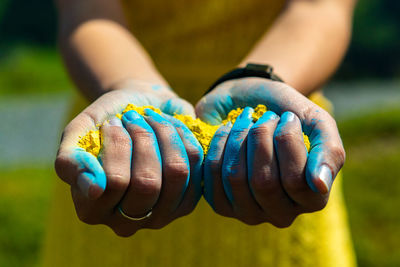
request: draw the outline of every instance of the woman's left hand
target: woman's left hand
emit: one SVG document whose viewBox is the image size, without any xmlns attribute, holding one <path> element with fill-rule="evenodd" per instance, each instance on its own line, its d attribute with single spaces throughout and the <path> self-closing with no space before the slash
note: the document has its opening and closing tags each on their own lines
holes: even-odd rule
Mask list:
<svg viewBox="0 0 400 267">
<path fill-rule="evenodd" d="M 321 210 L 327 203 L 331 187 L 334 179 L 344 163 L 345 153 L 335 121 L 327 112 L 286 84 L 259 78 L 243 78 L 222 83 L 200 100 L 196 107 L 197 116 L 211 124 L 220 124 L 230 111 L 238 107 L 246 107 L 233 125 L 221 126 L 213 138 L 204 163 L 204 196 L 213 209 L 221 215 L 236 218 L 248 224 L 255 224 L 269 222 L 278 227 L 288 227 L 299 214 Z M 252 120 L 252 108 L 259 104 L 265 104 L 269 109 L 255 124 Z M 311 150 L 307 153 L 303 138 L 303 131 L 310 137 Z"/>
</svg>

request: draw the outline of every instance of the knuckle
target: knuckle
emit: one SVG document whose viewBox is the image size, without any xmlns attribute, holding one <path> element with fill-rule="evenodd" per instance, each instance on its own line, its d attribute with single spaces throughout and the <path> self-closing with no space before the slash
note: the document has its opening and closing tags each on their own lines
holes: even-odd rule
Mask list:
<svg viewBox="0 0 400 267">
<path fill-rule="evenodd" d="M 154 138 L 154 133 L 149 129 L 138 126 L 132 124 L 128 124 L 127 126 L 127 130 L 132 134 L 130 135 L 134 137 L 133 141 L 134 140 L 147 140 L 153 138 Z"/>
<path fill-rule="evenodd" d="M 231 211 L 228 210 L 219 206 L 218 204 L 215 204 L 213 208 L 214 212 L 222 216 L 227 217 L 234 217 Z"/>
<path fill-rule="evenodd" d="M 124 149 L 124 150 L 131 147 L 131 140 L 129 136 L 123 132 L 119 130 L 115 129 L 110 129 L 108 135 L 109 139 L 105 140 L 105 142 L 109 143 L 105 145 L 109 145 L 109 144 L 120 149 Z"/>
<path fill-rule="evenodd" d="M 225 164 L 224 167 L 224 174 L 226 178 L 230 184 L 232 188 L 232 190 L 239 189 L 243 187 L 243 182 L 246 178 L 242 170 L 239 165 L 240 164 L 232 163 L 230 164 Z"/>
<path fill-rule="evenodd" d="M 258 225 L 264 222 L 261 218 L 252 216 L 247 216 L 245 217 L 240 217 L 239 220 L 246 224 L 251 226 Z"/>
<path fill-rule="evenodd" d="M 274 136 L 274 141 L 279 144 L 282 145 L 282 144 L 286 144 L 290 142 L 299 138 L 298 134 L 293 131 L 289 129 L 288 130 L 284 132 L 278 133 Z"/>
<path fill-rule="evenodd" d="M 249 132 L 249 134 L 255 141 L 261 140 L 259 141 L 264 140 L 268 138 L 273 135 L 273 131 L 270 126 L 269 126 L 265 124 L 260 124 L 262 125 L 252 127 Z"/>
<path fill-rule="evenodd" d="M 271 220 L 271 224 L 278 228 L 287 228 L 292 225 L 297 216 L 291 215 L 289 216 L 284 217 L 286 218 L 278 218 Z"/>
<path fill-rule="evenodd" d="M 274 194 L 279 191 L 281 186 L 278 180 L 279 179 L 274 179 L 271 174 L 259 172 L 255 172 L 251 178 L 250 181 L 252 187 L 254 191 L 261 194 L 265 196 L 269 196 Z"/>
<path fill-rule="evenodd" d="M 239 176 L 229 176 L 228 179 L 227 179 L 231 187 L 232 191 L 233 192 L 237 192 L 242 191 L 244 187 L 243 178 Z"/>
<path fill-rule="evenodd" d="M 191 204 L 189 205 L 185 205 L 185 207 L 183 207 L 179 213 L 179 217 L 187 216 L 188 215 L 192 213 L 196 206 L 195 204 Z"/>
<path fill-rule="evenodd" d="M 107 187 L 114 190 L 120 191 L 124 191 L 129 185 L 130 181 L 129 177 L 119 174 L 108 174 L 107 177 Z"/>
<path fill-rule="evenodd" d="M 331 147 L 331 152 L 334 159 L 338 162 L 340 167 L 342 167 L 345 161 L 346 155 L 345 151 L 342 145 L 335 145 Z"/>
<path fill-rule="evenodd" d="M 101 223 L 99 218 L 96 216 L 95 216 L 89 212 L 85 211 L 81 209 L 76 209 L 76 213 L 79 220 L 87 224 L 91 225 L 95 225 Z"/>
<path fill-rule="evenodd" d="M 233 128 L 230 133 L 229 136 L 230 140 L 232 137 L 232 139 L 237 140 L 241 139 L 246 132 L 247 134 L 247 127 L 242 127 L 240 124 L 239 126 L 235 126 L 238 128 Z"/>
<path fill-rule="evenodd" d="M 160 132 L 164 134 L 169 135 L 173 134 L 176 131 L 172 124 L 166 120 L 164 120 L 157 123 L 157 127 Z"/>
<path fill-rule="evenodd" d="M 159 230 L 157 229 L 162 229 L 164 227 L 168 224 L 169 224 L 170 220 L 168 221 L 157 219 L 151 222 L 147 225 L 146 226 L 145 228 Z"/>
<path fill-rule="evenodd" d="M 121 227 L 116 227 L 110 226 L 110 227 L 114 232 L 117 236 L 126 238 L 131 236 L 135 234 L 138 231 L 135 229 L 129 229 Z"/>
<path fill-rule="evenodd" d="M 306 178 L 302 179 L 302 176 L 296 175 L 287 175 L 283 178 L 284 184 L 284 186 L 287 192 L 290 192 L 290 194 L 296 194 L 296 195 L 300 194 L 304 194 L 310 192 L 310 190 L 306 183 L 304 182 Z"/>
<path fill-rule="evenodd" d="M 188 164 L 182 161 L 178 161 L 168 163 L 165 168 L 166 172 L 166 175 L 168 175 L 168 177 L 176 182 L 181 182 L 182 180 L 186 180 L 189 175 L 190 172 Z"/>
<path fill-rule="evenodd" d="M 325 208 L 327 204 L 328 200 L 327 198 L 322 198 L 318 200 L 313 203 L 311 207 L 308 208 L 307 212 L 314 212 L 319 211 Z"/>
<path fill-rule="evenodd" d="M 221 163 L 220 159 L 210 159 L 209 157 L 207 158 L 206 159 L 204 164 L 206 169 L 207 167 L 213 175 L 219 175 L 221 170 Z"/>
<path fill-rule="evenodd" d="M 194 147 L 190 147 L 186 149 L 188 157 L 191 162 L 196 163 L 203 161 L 203 153 L 201 149 L 199 148 Z"/>
<path fill-rule="evenodd" d="M 144 195 L 153 195 L 159 193 L 159 192 L 161 188 L 161 177 L 150 171 L 147 171 L 142 173 L 136 174 L 135 178 L 132 182 L 131 185 L 134 189 L 136 193 Z"/>
<path fill-rule="evenodd" d="M 213 139 L 215 139 L 220 140 L 226 138 L 228 136 L 229 132 L 224 130 L 219 130 L 214 134 Z"/>
<path fill-rule="evenodd" d="M 66 174 L 65 172 L 71 162 L 67 157 L 61 154 L 59 154 L 59 156 L 58 154 L 54 163 L 55 169 L 55 170 L 57 174 L 62 180 L 67 182 Z"/>
</svg>

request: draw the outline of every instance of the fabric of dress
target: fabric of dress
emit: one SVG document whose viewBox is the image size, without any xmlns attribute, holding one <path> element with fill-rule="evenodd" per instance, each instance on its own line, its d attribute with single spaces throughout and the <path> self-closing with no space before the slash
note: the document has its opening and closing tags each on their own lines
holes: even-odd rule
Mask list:
<svg viewBox="0 0 400 267">
<path fill-rule="evenodd" d="M 248 226 L 234 219 L 222 217 L 214 213 L 202 198 L 194 212 L 173 222 L 162 230 L 141 230 L 131 238 L 120 238 L 104 225 L 91 226 L 80 222 L 75 213 L 68 186 L 57 179 L 50 213 L 44 250 L 44 266 L 226 266 L 356 266 L 341 189 L 340 174 L 335 181 L 328 205 L 323 211 L 299 216 L 291 227 L 279 230 L 268 223 L 256 226 Z M 284 7 L 286 1 L 260 0 L 171 0 L 167 1 L 155 0 L 125 0 L 123 4 L 132 31 L 151 55 L 160 71 L 179 95 L 195 103 L 211 83 L 224 73 L 235 67 L 271 24 Z M 328 110 L 332 109 L 329 103 L 320 93 L 316 93 L 310 98 Z M 70 119 L 87 105 L 82 99 L 77 100 L 70 115 Z"/>
</svg>

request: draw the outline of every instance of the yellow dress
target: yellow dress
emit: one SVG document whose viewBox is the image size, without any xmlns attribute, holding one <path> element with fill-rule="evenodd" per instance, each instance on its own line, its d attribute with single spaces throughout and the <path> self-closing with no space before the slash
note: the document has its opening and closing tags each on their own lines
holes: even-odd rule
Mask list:
<svg viewBox="0 0 400 267">
<path fill-rule="evenodd" d="M 299 216 L 291 227 L 284 229 L 278 229 L 268 224 L 256 226 L 248 226 L 236 220 L 219 216 L 202 199 L 193 213 L 177 220 L 161 230 L 143 230 L 129 238 L 119 238 L 109 229 L 103 225 L 90 226 L 80 222 L 75 213 L 68 186 L 57 179 L 54 194 L 44 249 L 44 266 L 228 266 L 355 266 L 355 262 L 342 195 L 340 177 L 335 181 L 328 205 L 323 211 Z M 249 50 L 254 43 L 265 31 L 283 8 L 285 1 L 261 0 L 177 0 L 173 1 L 147 0 L 125 1 L 124 6 L 132 30 L 152 56 L 161 72 L 180 95 L 194 103 L 212 82 L 225 72 L 233 68 Z M 327 102 L 320 94 L 313 94 L 313 100 L 328 109 Z M 73 109 L 75 114 L 80 111 L 85 104 L 78 101 Z"/>
</svg>

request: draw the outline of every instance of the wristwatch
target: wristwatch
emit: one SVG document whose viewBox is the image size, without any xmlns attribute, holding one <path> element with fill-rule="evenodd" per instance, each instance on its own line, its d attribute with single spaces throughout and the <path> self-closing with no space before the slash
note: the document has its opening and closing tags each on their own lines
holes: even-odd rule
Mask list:
<svg viewBox="0 0 400 267">
<path fill-rule="evenodd" d="M 209 89 L 208 89 L 204 95 L 208 93 L 213 90 L 216 86 L 226 81 L 234 79 L 249 77 L 259 77 L 269 79 L 269 80 L 283 82 L 283 81 L 280 77 L 273 73 L 273 67 L 269 65 L 250 63 L 249 63 L 243 68 L 237 68 L 225 74 L 212 84 Z"/>
</svg>

